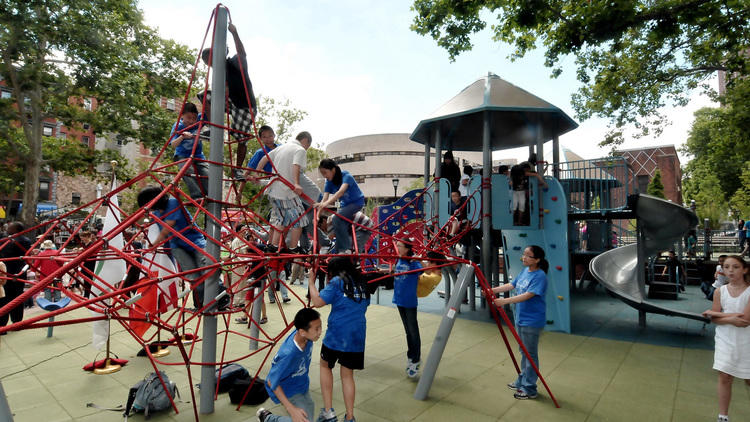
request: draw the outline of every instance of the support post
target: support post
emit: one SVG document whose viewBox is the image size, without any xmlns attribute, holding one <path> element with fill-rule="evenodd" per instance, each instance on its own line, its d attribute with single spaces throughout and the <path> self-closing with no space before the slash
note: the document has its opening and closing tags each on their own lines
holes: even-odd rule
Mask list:
<svg viewBox="0 0 750 422">
<path fill-rule="evenodd" d="M 2 385 L 2 383 L 0 380 L 0 420 L 11 422 L 13 422 L 13 415 L 7 401 L 7 398 Z"/>
<path fill-rule="evenodd" d="M 491 116 L 490 112 L 485 110 L 483 113 L 483 160 L 482 183 L 482 235 L 481 258 L 481 265 L 482 271 L 486 280 L 491 280 L 492 269 L 491 268 L 491 223 L 491 193 L 490 184 L 492 169 L 491 144 L 490 135 L 490 123 Z M 470 299 L 472 305 L 470 309 L 475 310 L 474 296 L 473 293 Z M 486 89 L 489 90 L 489 81 L 488 79 Z"/>
<path fill-rule="evenodd" d="M 552 140 L 553 142 L 553 177 L 559 180 L 560 166 L 560 161 L 559 140 L 559 136 L 555 135 Z"/>
<path fill-rule="evenodd" d="M 442 148 L 442 139 L 441 134 L 437 124 L 434 130 L 433 137 L 435 144 L 435 173 L 434 196 L 432 203 L 433 207 L 433 216 L 438 216 L 440 207 L 439 206 L 439 202 L 440 198 L 439 191 L 440 186 L 439 179 L 441 178 Z"/>
<path fill-rule="evenodd" d="M 460 307 L 462 299 L 466 294 L 468 283 L 474 283 L 474 275 L 473 266 L 464 264 L 457 278 L 456 290 L 445 310 L 442 320 L 438 329 L 416 389 L 413 397 L 418 400 L 426 400 L 437 370 L 455 321 L 456 315 Z"/>
<path fill-rule="evenodd" d="M 424 186 L 427 187 L 430 181 L 430 141 L 425 142 L 424 166 Z"/>
<path fill-rule="evenodd" d="M 258 285 L 253 288 L 254 296 L 251 313 L 251 318 L 253 322 L 250 327 L 250 331 L 249 350 L 258 350 L 258 337 L 260 332 L 258 324 L 259 324 L 262 317 L 262 312 L 264 289 L 266 282 L 265 279 L 253 281 Z"/>
<path fill-rule="evenodd" d="M 542 126 L 541 121 L 537 123 L 536 132 L 536 139 L 537 159 L 536 170 L 538 174 L 543 176 L 544 168 L 543 162 L 544 160 L 543 146 L 544 142 Z M 538 212 L 539 216 L 538 221 L 540 230 L 544 228 L 544 205 L 543 200 L 542 187 L 538 185 L 537 206 L 537 210 L 530 210 L 530 212 Z"/>
<path fill-rule="evenodd" d="M 208 221 L 207 232 L 212 240 L 206 243 L 206 252 L 219 263 L 221 247 L 219 241 L 221 237 L 220 225 L 216 222 L 221 220 L 221 204 L 217 201 L 221 199 L 222 194 L 224 130 L 220 127 L 224 126 L 225 106 L 225 80 L 227 23 L 228 11 L 224 6 L 218 6 L 216 11 L 212 60 L 212 88 L 210 142 L 210 157 L 208 187 L 208 194 L 209 202 L 207 210 L 214 217 Z M 213 314 L 219 307 L 214 305 L 204 317 L 203 324 L 202 363 L 209 363 L 216 362 L 216 347 L 217 317 Z M 214 364 L 201 365 L 200 414 L 214 413 L 214 397 L 216 381 Z M 206 280 L 204 290 L 204 303 L 211 301 L 218 295 L 221 272 L 221 268 L 216 268 Z"/>
</svg>

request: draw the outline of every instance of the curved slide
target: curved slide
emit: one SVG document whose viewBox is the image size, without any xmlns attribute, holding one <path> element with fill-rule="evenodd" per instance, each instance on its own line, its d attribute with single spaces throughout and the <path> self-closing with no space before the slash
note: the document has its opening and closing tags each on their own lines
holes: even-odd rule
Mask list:
<svg viewBox="0 0 750 422">
<path fill-rule="evenodd" d="M 644 264 L 639 265 L 639 246 L 641 249 L 642 259 L 662 251 L 670 249 L 676 240 L 681 240 L 684 235 L 698 224 L 697 216 L 690 210 L 680 205 L 649 195 L 639 195 L 634 205 L 635 211 L 642 234 L 642 239 L 639 243 L 617 248 L 603 253 L 590 260 L 589 269 L 593 276 L 614 295 L 639 311 L 687 318 L 707 322 L 709 320 L 700 314 L 671 309 L 648 301 L 645 289 Z"/>
</svg>

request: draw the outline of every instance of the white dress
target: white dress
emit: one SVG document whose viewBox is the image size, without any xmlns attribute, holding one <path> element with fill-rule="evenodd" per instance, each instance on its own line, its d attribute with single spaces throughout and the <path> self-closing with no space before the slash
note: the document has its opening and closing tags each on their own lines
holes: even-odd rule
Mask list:
<svg viewBox="0 0 750 422">
<path fill-rule="evenodd" d="M 713 369 L 720 371 L 741 379 L 750 379 L 750 327 L 738 327 L 728 324 L 721 324 L 716 326 L 715 333 L 715 349 Z M 742 313 L 750 298 L 750 287 L 746 288 L 738 297 L 732 297 L 729 293 L 727 284 L 720 288 L 721 311 L 727 313 Z"/>
</svg>

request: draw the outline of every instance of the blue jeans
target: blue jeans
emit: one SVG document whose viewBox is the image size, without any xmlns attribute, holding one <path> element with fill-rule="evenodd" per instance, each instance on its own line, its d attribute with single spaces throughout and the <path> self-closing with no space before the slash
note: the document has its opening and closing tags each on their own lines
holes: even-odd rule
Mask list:
<svg viewBox="0 0 750 422">
<path fill-rule="evenodd" d="M 194 161 L 185 173 L 183 179 L 186 184 L 190 197 L 194 199 L 198 199 L 208 195 L 208 188 L 207 184 L 208 178 L 208 163 L 201 161 L 202 162 Z M 178 165 L 181 170 L 189 161 L 185 161 Z M 187 157 L 175 156 L 174 159 L 176 161 L 185 159 Z M 198 177 L 196 178 L 196 172 Z"/>
<path fill-rule="evenodd" d="M 421 357 L 421 342 L 418 323 L 417 320 L 417 308 L 405 308 L 401 306 L 398 306 L 399 313 L 402 320 L 406 334 L 408 351 L 407 349 L 407 357 L 413 362 L 419 362 Z"/>
<path fill-rule="evenodd" d="M 315 411 L 315 405 L 308 391 L 308 392 L 297 394 L 287 398 L 295 406 L 304 410 L 307 414 L 307 419 L 311 421 L 315 420 L 314 409 Z M 271 414 L 264 420 L 267 422 L 292 422 L 291 416 Z"/>
<path fill-rule="evenodd" d="M 521 365 L 521 372 L 515 382 L 515 386 L 529 395 L 537 395 L 537 386 L 536 384 L 538 377 L 533 367 L 526 357 L 519 345 L 519 350 L 522 354 Z M 516 326 L 516 330 L 535 364 L 539 369 L 538 346 L 539 338 L 543 328 L 539 327 Z"/>
<path fill-rule="evenodd" d="M 363 208 L 363 204 L 357 203 L 352 203 L 338 209 L 338 215 L 334 215 L 332 222 L 337 243 L 337 251 L 341 253 L 346 250 L 352 250 L 351 229 L 351 223 L 340 217 L 344 217 L 349 220 L 353 220 L 354 215 Z"/>
</svg>

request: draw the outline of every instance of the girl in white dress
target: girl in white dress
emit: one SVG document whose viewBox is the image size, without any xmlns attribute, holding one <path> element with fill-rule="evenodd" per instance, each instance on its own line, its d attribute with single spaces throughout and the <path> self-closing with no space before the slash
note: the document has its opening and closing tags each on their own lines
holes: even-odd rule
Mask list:
<svg viewBox="0 0 750 422">
<path fill-rule="evenodd" d="M 719 372 L 718 380 L 719 422 L 729 422 L 728 413 L 732 387 L 734 377 L 743 379 L 750 386 L 750 287 L 750 277 L 748 273 L 748 264 L 739 256 L 729 256 L 724 261 L 723 270 L 728 282 L 715 291 L 713 298 L 713 305 L 711 309 L 704 312 L 703 315 L 711 318 L 711 321 L 717 325 L 715 332 L 715 351 L 713 368 Z"/>
</svg>

